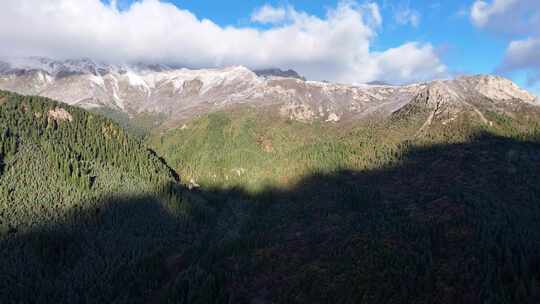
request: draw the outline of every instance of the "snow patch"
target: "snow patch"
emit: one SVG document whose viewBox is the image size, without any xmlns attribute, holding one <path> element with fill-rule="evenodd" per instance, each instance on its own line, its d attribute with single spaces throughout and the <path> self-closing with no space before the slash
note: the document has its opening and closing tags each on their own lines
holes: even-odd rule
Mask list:
<svg viewBox="0 0 540 304">
<path fill-rule="evenodd" d="M 151 89 L 143 78 L 137 74 L 131 71 L 129 71 L 124 75 L 127 77 L 129 85 L 133 87 L 137 87 L 141 88 L 147 92 L 149 92 Z"/>
<path fill-rule="evenodd" d="M 103 77 L 99 76 L 91 75 L 89 75 L 89 80 L 93 83 L 102 88 L 105 89 L 105 83 Z"/>
<path fill-rule="evenodd" d="M 162 72 L 158 79 L 172 83 L 176 91 L 181 91 L 185 82 L 196 80 L 202 81 L 203 85 L 200 92 L 201 96 L 207 93 L 214 88 L 236 84 L 249 85 L 258 84 L 263 82 L 251 71 L 244 67 L 239 66 L 222 69 L 207 69 L 193 70 L 183 69 L 172 71 L 168 71 Z"/>
<path fill-rule="evenodd" d="M 125 111 L 125 106 L 123 101 L 119 96 L 119 91 L 120 91 L 118 79 L 115 77 L 110 77 L 111 81 L 112 91 L 112 97 L 116 105 L 121 109 Z"/>
<path fill-rule="evenodd" d="M 342 119 L 335 113 L 330 113 L 326 121 L 327 122 L 338 122 Z"/>
</svg>

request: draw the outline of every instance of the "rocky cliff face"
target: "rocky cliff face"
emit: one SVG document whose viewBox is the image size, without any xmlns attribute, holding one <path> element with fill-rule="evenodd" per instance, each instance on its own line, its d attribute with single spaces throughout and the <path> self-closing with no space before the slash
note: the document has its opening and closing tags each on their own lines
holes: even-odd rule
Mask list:
<svg viewBox="0 0 540 304">
<path fill-rule="evenodd" d="M 360 118 L 373 114 L 387 115 L 420 106 L 433 111 L 434 118 L 443 114 L 449 119 L 465 110 L 482 112 L 478 108 L 510 112 L 510 105 L 517 102 L 531 107 L 538 103 L 537 98 L 506 79 L 493 76 L 474 76 L 402 86 L 378 85 L 346 85 L 302 80 L 294 77 L 259 76 L 247 68 L 239 66 L 220 69 L 175 69 L 160 65 L 106 65 L 87 60 L 56 61 L 43 58 L 29 58 L 22 60 L 12 60 L 0 62 L 0 89 L 9 90 L 19 93 L 45 96 L 87 109 L 102 108 L 124 112 L 131 116 L 143 113 L 165 114 L 170 124 L 202 114 L 238 104 L 248 104 L 254 106 L 276 106 L 280 114 L 291 119 L 308 122 L 318 120 L 331 123 Z"/>
</svg>

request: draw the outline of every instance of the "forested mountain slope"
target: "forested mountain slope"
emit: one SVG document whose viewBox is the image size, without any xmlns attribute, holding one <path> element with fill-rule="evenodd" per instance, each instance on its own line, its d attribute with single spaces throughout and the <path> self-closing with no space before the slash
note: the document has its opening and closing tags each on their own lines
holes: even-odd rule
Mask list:
<svg viewBox="0 0 540 304">
<path fill-rule="evenodd" d="M 201 290 L 214 290 L 214 299 L 197 303 L 263 303 L 484 303 L 535 303 L 540 301 L 540 182 L 540 116 L 537 108 L 511 101 L 505 107 L 514 109 L 506 112 L 491 111 L 487 105 L 475 110 L 474 106 L 433 98 L 419 99 L 411 107 L 395 113 L 387 120 L 372 119 L 350 125 L 305 124 L 278 117 L 264 111 L 244 108 L 210 114 L 186 123 L 176 130 L 154 134 L 149 143 L 174 167 L 183 168 L 182 176 L 228 197 L 227 204 L 241 209 L 230 213 L 234 233 L 212 247 L 204 264 L 205 275 L 218 279 L 218 288 L 200 284 Z M 163 299 L 176 296 L 184 289 L 185 272 L 179 275 L 175 288 L 165 288 Z"/>
<path fill-rule="evenodd" d="M 197 183 L 212 187 L 228 188 L 237 186 L 256 191 L 268 186 L 286 187 L 294 184 L 304 176 L 315 173 L 331 173 L 342 169 L 353 170 L 364 170 L 381 168 L 399 163 L 404 146 L 413 145 L 428 146 L 436 144 L 465 143 L 481 131 L 512 138 L 534 137 L 540 130 L 540 107 L 518 100 L 509 100 L 505 102 L 496 102 L 486 99 L 478 99 L 470 102 L 448 98 L 436 88 L 426 91 L 405 107 L 395 112 L 389 117 L 373 115 L 362 120 L 329 124 L 322 122 L 305 123 L 283 117 L 268 108 L 237 107 L 231 110 L 214 112 L 185 122 L 174 129 L 155 130 L 148 138 L 148 144 L 182 175 L 184 182 L 192 179 Z"/>
<path fill-rule="evenodd" d="M 377 117 L 352 124 L 301 123 L 261 109 L 243 108 L 213 113 L 187 122 L 171 132 L 154 132 L 148 141 L 157 154 L 106 118 L 40 97 L 28 97 L 2 92 L 0 99 L 2 170 L 0 183 L 0 303 L 444 303 L 538 303 L 540 299 L 540 140 L 539 116 L 536 106 L 510 101 L 502 107 L 491 107 L 488 99 L 474 103 L 418 97 L 412 105 L 382 120 Z M 158 155 L 173 164 L 186 183 L 200 183 L 202 187 L 188 192 L 177 180 L 177 176 Z"/>
<path fill-rule="evenodd" d="M 9 210 L 8 219 L 20 218 L 17 211 L 34 220 L 46 214 L 38 206 L 43 206 L 49 209 L 52 201 L 55 206 L 50 209 L 51 215 L 57 216 L 73 207 L 75 203 L 81 200 L 92 199 L 114 192 L 144 191 L 162 183 L 174 181 L 175 175 L 172 170 L 139 141 L 128 134 L 115 123 L 98 115 L 89 114 L 85 111 L 40 97 L 27 97 L 1 92 L 2 104 L 0 108 L 2 175 L 0 192 L 4 208 L 9 204 Z M 2 222 L 4 229 L 18 223 Z M 32 216 L 26 212 L 35 212 Z"/>
<path fill-rule="evenodd" d="M 0 270 L 0 303 L 59 303 L 108 302 L 117 297 L 129 295 L 128 285 L 142 284 L 142 288 L 154 282 L 151 278 L 154 269 L 140 269 L 147 263 L 162 259 L 154 257 L 164 254 L 174 245 L 181 249 L 195 234 L 196 227 L 192 218 L 195 208 L 182 196 L 175 173 L 160 159 L 137 139 L 128 134 L 115 123 L 98 115 L 41 97 L 27 97 L 0 91 Z"/>
</svg>

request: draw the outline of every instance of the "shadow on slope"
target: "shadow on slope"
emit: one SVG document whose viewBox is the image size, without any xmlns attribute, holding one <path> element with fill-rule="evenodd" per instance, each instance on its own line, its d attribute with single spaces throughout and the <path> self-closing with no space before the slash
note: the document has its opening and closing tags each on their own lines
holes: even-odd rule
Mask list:
<svg viewBox="0 0 540 304">
<path fill-rule="evenodd" d="M 315 174 L 306 178 L 291 189 L 268 189 L 252 196 L 241 189 L 188 191 L 175 184 L 160 187 L 155 194 L 112 196 L 104 200 L 100 209 L 74 212 L 72 217 L 58 224 L 36 228 L 27 233 L 12 232 L 0 238 L 0 291 L 2 302 L 75 303 L 87 302 L 144 303 L 466 303 L 539 303 L 540 290 L 540 144 L 521 141 L 484 134 L 468 143 L 408 148 L 399 166 L 364 172 L 339 170 L 332 174 Z"/>
<path fill-rule="evenodd" d="M 204 221 L 187 203 L 175 198 L 171 199 L 162 189 L 157 189 L 155 194 L 127 195 L 111 195 L 93 206 L 100 206 L 89 210 L 74 210 L 67 218 L 45 226 L 37 227 L 26 233 L 19 233 L 14 227 L 0 239 L 1 274 L 0 295 L 1 303 L 107 303 L 115 299 L 123 302 L 145 296 L 146 291 L 158 284 L 162 273 L 158 263 L 171 250 L 181 250 L 187 244 L 193 244 L 198 237 L 195 231 L 200 231 L 197 221 Z M 204 202 L 199 202 L 194 208 L 204 209 Z"/>
</svg>

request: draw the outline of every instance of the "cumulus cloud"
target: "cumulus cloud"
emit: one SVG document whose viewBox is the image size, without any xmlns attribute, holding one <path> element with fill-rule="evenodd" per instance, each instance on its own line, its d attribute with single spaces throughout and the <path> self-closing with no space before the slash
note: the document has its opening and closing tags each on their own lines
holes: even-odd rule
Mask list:
<svg viewBox="0 0 540 304">
<path fill-rule="evenodd" d="M 526 72 L 528 76 L 528 84 L 532 87 L 540 83 L 540 1 L 536 0 L 492 0 L 490 3 L 483 0 L 478 0 L 473 3 L 470 12 L 470 17 L 473 24 L 480 28 L 490 31 L 508 40 L 509 44 L 505 53 L 504 59 L 498 69 L 500 72 L 509 73 L 517 71 Z"/>
<path fill-rule="evenodd" d="M 478 26 L 486 26 L 491 18 L 508 12 L 508 10 L 511 6 L 515 5 L 518 0 L 495 0 L 490 4 L 484 1 L 480 0 L 475 2 L 471 8 L 471 18 L 474 23 Z"/>
<path fill-rule="evenodd" d="M 540 82 L 540 37 L 535 38 L 530 38 L 522 40 L 512 41 L 508 46 L 505 57 L 500 69 L 503 71 L 507 71 L 520 70 L 528 72 L 528 81 L 530 86 Z"/>
<path fill-rule="evenodd" d="M 473 4 L 470 10 L 470 17 L 473 24 L 480 28 L 483 28 L 508 37 L 519 35 L 524 35 L 533 33 L 540 34 L 540 1 L 536 0 L 493 0 L 489 2 L 482 0 L 476 0 Z"/>
<path fill-rule="evenodd" d="M 329 9 L 324 17 L 314 16 L 290 7 L 274 7 L 267 5 L 255 11 L 252 21 L 271 24 L 270 28 L 219 26 L 210 20 L 199 18 L 190 12 L 172 4 L 155 0 L 141 0 L 119 10 L 114 1 L 107 5 L 98 0 L 3 0 L 0 15 L 0 56 L 47 56 L 57 58 L 75 58 L 86 57 L 108 62 L 147 62 L 172 63 L 195 67 L 223 66 L 240 64 L 253 68 L 279 67 L 295 69 L 309 78 L 314 79 L 353 83 L 381 80 L 397 82 L 407 82 L 446 76 L 446 66 L 441 62 L 432 45 L 414 42 L 409 42 L 395 48 L 380 52 L 371 51 L 371 46 L 381 28 L 382 20 L 378 5 L 374 3 L 360 4 L 354 1 L 344 1 Z"/>
<path fill-rule="evenodd" d="M 503 66 L 512 67 L 519 67 L 524 68 L 532 66 L 540 67 L 540 38 L 529 38 L 524 40 L 512 41 L 509 46 L 506 52 L 507 56 Z"/>
<path fill-rule="evenodd" d="M 387 78 L 391 82 L 398 82 L 402 79 L 408 79 L 416 77 L 423 79 L 429 79 L 433 74 L 442 75 L 446 73 L 446 66 L 442 65 L 434 54 L 436 53 L 433 47 L 430 45 L 415 43 L 408 43 L 396 48 L 390 49 L 382 53 L 374 54 L 375 61 L 378 67 L 378 75 L 374 78 L 382 79 Z M 406 57 L 408 60 L 401 60 Z M 388 74 L 386 77 L 382 73 Z"/>
</svg>

